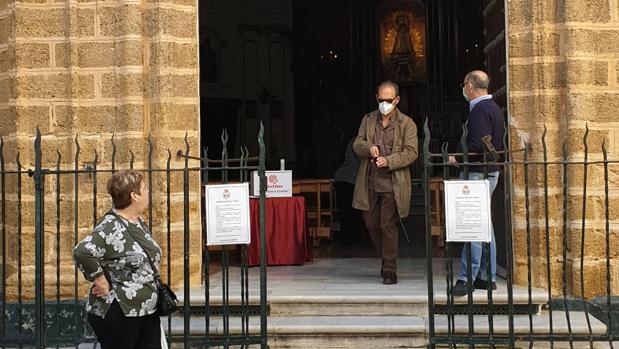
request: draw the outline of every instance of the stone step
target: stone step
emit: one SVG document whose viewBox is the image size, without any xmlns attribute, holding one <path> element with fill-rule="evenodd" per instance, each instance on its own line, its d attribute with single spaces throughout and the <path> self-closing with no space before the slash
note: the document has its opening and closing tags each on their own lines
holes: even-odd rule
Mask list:
<svg viewBox="0 0 619 349">
<path fill-rule="evenodd" d="M 270 348 L 360 348 L 364 349 L 387 348 L 406 348 L 423 347 L 427 346 L 428 318 L 419 316 L 279 316 L 267 318 L 267 331 Z M 589 334 L 584 313 L 571 311 L 572 335 L 585 335 Z M 538 335 L 549 334 L 549 317 L 546 313 L 533 317 L 533 332 Z M 529 333 L 529 317 L 525 315 L 514 316 L 514 333 L 521 336 Z M 553 314 L 553 328 L 555 334 L 567 334 L 566 314 Z M 485 335 L 489 333 L 488 316 L 474 316 L 475 335 Z M 223 319 L 212 317 L 209 322 L 209 335 L 215 337 L 224 335 Z M 494 333 L 498 335 L 508 333 L 508 316 L 494 316 Z M 455 334 L 465 336 L 468 332 L 468 316 L 455 316 Z M 205 334 L 205 318 L 192 317 L 190 331 L 192 335 Z M 183 336 L 183 317 L 173 317 L 170 336 Z M 435 330 L 437 334 L 447 335 L 447 316 L 436 316 Z M 597 335 L 604 334 L 607 326 L 591 316 L 592 334 Z M 229 321 L 229 334 L 241 334 L 241 321 L 237 317 Z M 259 317 L 250 317 L 248 334 L 257 334 L 260 326 Z M 167 318 L 161 318 L 167 333 Z M 598 343 L 594 348 L 604 348 L 603 343 Z M 528 342 L 521 342 L 523 348 L 528 347 Z"/>
<path fill-rule="evenodd" d="M 327 317 L 299 316 L 277 317 L 268 319 L 267 326 L 269 348 L 350 348 L 369 349 L 384 348 L 413 348 L 426 346 L 426 323 L 422 317 L 410 316 L 349 316 Z M 191 318 L 191 334 L 196 335 L 204 333 L 205 325 L 205 318 Z M 211 336 L 223 335 L 223 322 L 219 319 L 211 319 L 209 326 Z M 176 336 L 183 336 L 183 318 L 173 318 L 171 335 Z M 259 318 L 252 317 L 249 322 L 249 334 L 257 334 L 259 330 Z M 240 321 L 230 321 L 230 334 L 241 334 L 241 326 Z M 162 318 L 167 333 L 166 321 Z"/>
<path fill-rule="evenodd" d="M 546 334 L 550 334 L 550 317 L 548 313 L 544 312 L 539 315 L 534 315 L 530 320 L 528 315 L 520 315 L 514 316 L 514 333 L 517 335 L 529 335 L 531 319 L 533 326 L 533 333 L 539 335 Z M 589 335 L 585 312 L 570 312 L 571 331 L 573 335 Z M 553 334 L 568 335 L 567 315 L 563 312 L 554 311 L 553 316 Z M 510 317 L 503 315 L 493 317 L 493 332 L 496 334 L 508 334 L 509 330 L 508 322 Z M 489 334 L 489 329 L 488 316 L 480 315 L 473 316 L 475 334 Z M 466 315 L 456 315 L 454 318 L 454 329 L 456 334 L 467 334 L 469 317 Z M 448 334 L 448 317 L 445 315 L 437 315 L 435 318 L 435 333 Z M 607 328 L 605 324 L 591 315 L 589 315 L 593 335 L 603 335 Z"/>
<path fill-rule="evenodd" d="M 342 315 L 416 315 L 423 316 L 428 313 L 427 293 L 411 292 L 405 292 L 408 290 L 388 289 L 381 292 L 369 292 L 365 290 L 352 291 L 348 290 L 307 290 L 298 293 L 286 292 L 270 293 L 267 298 L 271 316 L 282 316 L 295 315 L 299 316 Z M 531 301 L 536 313 L 547 300 L 547 294 L 542 290 L 534 289 L 531 296 Z M 523 306 L 528 305 L 529 297 L 525 288 L 513 288 L 513 304 Z M 507 288 L 501 284 L 493 294 L 493 304 L 505 306 L 508 302 Z M 190 298 L 191 307 L 205 305 L 204 290 L 200 288 L 191 289 Z M 483 290 L 476 290 L 473 294 L 473 305 L 482 306 L 488 304 L 487 292 Z M 448 298 L 444 290 L 436 289 L 434 300 L 436 305 L 447 305 Z M 209 296 L 211 306 L 220 306 L 224 303 L 221 293 L 213 292 Z M 241 297 L 239 292 L 232 292 L 228 299 L 230 305 L 237 306 L 241 304 Z M 259 294 L 250 293 L 248 304 L 255 306 L 259 305 Z M 462 306 L 468 304 L 468 296 L 454 298 L 454 304 Z M 183 303 L 183 296 L 178 299 Z"/>
</svg>

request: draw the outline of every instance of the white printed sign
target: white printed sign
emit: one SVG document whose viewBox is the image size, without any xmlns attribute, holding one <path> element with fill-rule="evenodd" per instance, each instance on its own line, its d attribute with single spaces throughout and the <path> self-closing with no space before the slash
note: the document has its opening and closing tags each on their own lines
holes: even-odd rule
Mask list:
<svg viewBox="0 0 619 349">
<path fill-rule="evenodd" d="M 446 230 L 446 240 L 449 242 L 491 242 L 491 214 L 489 180 L 455 180 L 444 182 L 445 188 L 445 208 Z"/>
<path fill-rule="evenodd" d="M 240 184 L 205 185 L 205 211 L 207 234 L 207 245 L 218 245 L 247 244 L 251 243 L 250 224 L 249 191 L 248 183 L 242 183 Z"/>
</svg>

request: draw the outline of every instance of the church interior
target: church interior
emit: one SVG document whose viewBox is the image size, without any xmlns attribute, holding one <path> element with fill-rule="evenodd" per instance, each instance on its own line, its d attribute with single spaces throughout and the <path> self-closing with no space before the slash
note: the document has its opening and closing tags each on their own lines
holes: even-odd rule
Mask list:
<svg viewBox="0 0 619 349">
<path fill-rule="evenodd" d="M 257 135 L 260 123 L 264 125 L 267 169 L 280 169 L 280 159 L 284 159 L 286 168 L 292 170 L 294 179 L 313 178 L 331 179 L 342 161 L 347 143 L 356 134 L 363 115 L 378 108 L 375 98 L 376 86 L 383 80 L 394 80 L 400 87 L 400 110 L 411 117 L 417 125 L 421 151 L 424 124 L 427 120 L 432 134 L 431 147 L 435 153 L 445 141 L 454 150 L 461 134 L 461 125 L 467 118 L 468 106 L 462 97 L 461 82 L 467 72 L 476 68 L 488 71 L 492 77 L 490 91 L 499 105 L 506 107 L 505 86 L 504 12 L 484 13 L 488 1 L 472 0 L 311 0 L 206 0 L 199 6 L 201 143 L 215 159 L 221 154 L 221 131 L 227 129 L 229 156 L 239 156 L 241 146 L 247 146 L 252 155 L 258 153 Z M 423 192 L 419 189 L 413 196 L 413 211 L 423 215 Z M 411 167 L 413 179 L 420 183 L 424 162 L 419 158 Z"/>
</svg>

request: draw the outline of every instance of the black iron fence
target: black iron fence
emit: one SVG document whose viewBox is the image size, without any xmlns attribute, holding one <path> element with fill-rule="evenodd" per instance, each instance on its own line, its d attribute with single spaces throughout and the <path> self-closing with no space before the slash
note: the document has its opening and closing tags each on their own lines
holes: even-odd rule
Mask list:
<svg viewBox="0 0 619 349">
<path fill-rule="evenodd" d="M 207 149 L 193 153 L 186 135 L 184 149 L 174 153 L 168 149 L 166 154 L 154 154 L 154 142 L 149 135 L 140 164 L 136 164 L 133 149 L 119 148 L 113 136 L 105 147 L 109 151 L 102 157 L 96 149 L 90 154 L 83 154 L 80 138 L 76 137 L 73 145 L 74 157 L 69 160 L 56 150 L 54 159 L 44 158 L 44 154 L 53 154 L 47 146 L 42 145 L 42 137 L 38 129 L 31 149 L 34 161 L 33 168 L 24 167 L 20 152 L 14 146 L 9 159 L 5 140 L 0 137 L 0 235 L 1 241 L 0 348 L 29 347 L 40 348 L 78 346 L 84 343 L 94 343 L 96 339 L 86 322 L 85 301 L 89 286 L 73 264 L 72 249 L 83 236 L 89 233 L 103 214 L 112 207 L 105 191 L 100 189 L 114 171 L 126 168 L 142 171 L 150 188 L 147 223 L 163 250 L 162 276 L 169 284 L 178 286 L 176 293 L 183 298 L 182 310 L 165 321 L 168 343 L 186 347 L 226 347 L 233 346 L 267 348 L 266 258 L 264 232 L 265 169 L 264 132 L 262 125 L 257 140 L 260 150 L 258 156 L 251 156 L 244 146 L 239 158 L 230 158 L 227 149 L 227 132 L 222 133 L 223 150 L 220 159 L 210 159 Z M 225 246 L 215 253 L 205 247 L 206 237 L 205 221 L 199 219 L 202 202 L 201 185 L 208 184 L 213 174 L 217 174 L 217 183 L 225 184 L 232 181 L 248 182 L 250 171 L 258 171 L 260 186 L 260 247 L 259 290 L 250 290 L 246 245 L 236 248 Z M 232 258 L 237 256 L 240 269 L 240 300 L 231 304 L 230 290 Z M 211 295 L 212 281 L 208 278 L 214 266 L 221 269 L 221 295 Z M 203 295 L 190 293 L 191 281 L 201 271 L 204 282 Z M 202 298 L 199 315 L 191 308 L 192 298 Z M 240 322 L 239 330 L 231 330 L 230 320 Z M 260 296 L 250 304 L 250 291 Z M 250 317 L 258 319 L 250 326 Z"/>
<path fill-rule="evenodd" d="M 500 212 L 493 212 L 495 233 L 503 235 L 504 243 L 497 248 L 505 253 L 504 280 L 495 291 L 489 281 L 484 289 L 475 289 L 476 280 L 471 271 L 471 244 L 465 244 L 466 294 L 460 297 L 454 294 L 454 287 L 462 246 L 447 242 L 439 269 L 446 275 L 443 281 L 437 279 L 437 259 L 428 257 L 429 347 L 454 347 L 461 345 L 488 347 L 533 347 L 544 344 L 553 347 L 559 342 L 574 347 L 575 342 L 586 343 L 591 348 L 600 344 L 613 349 L 613 341 L 619 337 L 619 305 L 613 289 L 612 262 L 618 259 L 616 233 L 611 228 L 611 221 L 617 218 L 610 203 L 613 181 L 608 178 L 618 170 L 613 168 L 619 161 L 609 160 L 606 140 L 596 145 L 598 152 L 590 153 L 589 128 L 585 129 L 578 156 L 569 153 L 577 144 L 565 141 L 550 149 L 545 128 L 533 151 L 531 142 L 520 149 L 496 152 L 500 159 L 493 159 L 487 148 L 483 153 L 469 153 L 466 141 L 467 129 L 465 124 L 460 142 L 461 153 L 449 154 L 447 144 L 442 144 L 441 153 L 430 153 L 431 134 L 426 121 L 424 129 L 425 191 L 427 256 L 432 256 L 435 249 L 432 239 L 431 218 L 430 171 L 443 172 L 442 181 L 449 181 L 456 172 L 464 180 L 471 176 L 470 165 L 483 170 L 483 178 L 488 179 L 488 166 L 499 165 L 503 191 L 494 193 L 494 203 L 505 208 Z M 490 243 L 483 243 L 486 265 L 485 280 L 491 280 Z M 601 200 L 596 207 L 589 208 L 593 186 Z M 587 259 L 599 261 L 597 269 L 587 269 Z M 504 149 L 509 149 L 507 129 L 503 141 Z M 595 236 L 588 235 L 594 224 L 599 234 Z M 455 156 L 458 164 L 449 161 L 449 156 Z M 569 190 L 576 185 L 579 194 Z M 516 260 L 520 264 L 518 270 L 513 267 Z M 574 227 L 574 221 L 579 221 L 578 228 Z M 520 282 L 514 282 L 516 276 Z"/>
</svg>

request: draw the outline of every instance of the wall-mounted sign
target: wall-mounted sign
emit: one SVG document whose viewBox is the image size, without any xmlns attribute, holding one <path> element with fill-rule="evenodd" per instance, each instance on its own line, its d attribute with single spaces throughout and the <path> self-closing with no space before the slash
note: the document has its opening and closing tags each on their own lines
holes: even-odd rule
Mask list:
<svg viewBox="0 0 619 349">
<path fill-rule="evenodd" d="M 454 181 L 444 181 L 445 195 L 446 240 L 449 242 L 490 242 L 492 225 L 491 220 L 491 214 L 489 180 L 452 180 Z"/>
<path fill-rule="evenodd" d="M 251 242 L 250 225 L 249 190 L 248 182 L 239 184 L 205 185 L 205 211 L 207 235 L 207 245 L 249 244 Z"/>
</svg>

